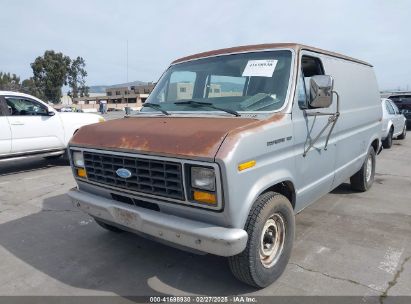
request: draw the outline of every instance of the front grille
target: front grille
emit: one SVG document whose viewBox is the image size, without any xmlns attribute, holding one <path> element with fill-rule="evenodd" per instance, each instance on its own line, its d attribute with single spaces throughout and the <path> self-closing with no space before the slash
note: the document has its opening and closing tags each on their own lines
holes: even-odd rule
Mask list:
<svg viewBox="0 0 411 304">
<path fill-rule="evenodd" d="M 182 174 L 182 167 L 180 163 L 166 161 L 124 156 L 99 153 L 84 151 L 83 153 L 88 180 L 112 186 L 118 188 L 165 197 L 184 200 Z M 128 179 L 117 176 L 116 171 L 121 168 L 129 170 L 132 174 Z"/>
</svg>

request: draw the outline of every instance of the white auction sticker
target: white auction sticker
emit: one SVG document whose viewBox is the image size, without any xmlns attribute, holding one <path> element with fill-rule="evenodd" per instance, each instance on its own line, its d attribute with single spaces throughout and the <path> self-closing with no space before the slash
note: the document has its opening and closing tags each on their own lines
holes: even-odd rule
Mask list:
<svg viewBox="0 0 411 304">
<path fill-rule="evenodd" d="M 249 60 L 242 74 L 242 76 L 251 76 L 268 77 L 272 77 L 274 71 L 278 60 L 272 60 L 269 59 L 265 60 Z"/>
</svg>

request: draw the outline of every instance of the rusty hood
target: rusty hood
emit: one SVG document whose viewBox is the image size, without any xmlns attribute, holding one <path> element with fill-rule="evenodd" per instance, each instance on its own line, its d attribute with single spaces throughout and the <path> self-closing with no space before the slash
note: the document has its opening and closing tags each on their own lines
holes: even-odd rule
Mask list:
<svg viewBox="0 0 411 304">
<path fill-rule="evenodd" d="M 257 119 L 247 118 L 186 117 L 129 117 L 86 126 L 82 127 L 73 137 L 70 143 L 71 145 L 102 149 L 121 150 L 146 153 L 169 156 L 182 156 L 210 158 L 214 158 L 222 142 L 229 132 L 246 126 L 258 121 Z"/>
</svg>

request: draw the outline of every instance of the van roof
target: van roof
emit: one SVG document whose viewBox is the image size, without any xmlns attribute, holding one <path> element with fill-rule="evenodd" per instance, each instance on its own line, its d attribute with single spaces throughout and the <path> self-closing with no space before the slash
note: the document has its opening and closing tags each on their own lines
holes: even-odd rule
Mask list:
<svg viewBox="0 0 411 304">
<path fill-rule="evenodd" d="M 236 53 L 248 52 L 257 51 L 262 51 L 271 49 L 284 48 L 294 49 L 298 53 L 302 50 L 307 50 L 322 54 L 328 55 L 362 64 L 372 66 L 372 65 L 366 62 L 357 59 L 333 52 L 328 51 L 313 47 L 301 44 L 293 43 L 273 43 L 271 44 L 265 44 L 249 45 L 227 48 L 198 53 L 180 58 L 171 63 L 174 64 L 186 61 L 202 58 L 221 55 Z"/>
</svg>

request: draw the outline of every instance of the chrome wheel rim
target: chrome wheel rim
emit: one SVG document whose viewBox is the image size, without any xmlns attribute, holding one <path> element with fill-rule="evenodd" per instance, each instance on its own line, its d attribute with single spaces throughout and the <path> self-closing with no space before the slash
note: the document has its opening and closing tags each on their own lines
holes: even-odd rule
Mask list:
<svg viewBox="0 0 411 304">
<path fill-rule="evenodd" d="M 278 260 L 282 253 L 284 245 L 285 239 L 285 222 L 283 217 L 280 213 L 275 213 L 267 220 L 264 226 L 261 234 L 260 247 L 260 258 L 262 265 L 266 268 L 270 268 L 277 263 Z"/>
<path fill-rule="evenodd" d="M 366 179 L 367 183 L 370 181 L 372 173 L 372 155 L 370 155 L 372 154 L 368 155 L 366 166 Z"/>
</svg>

